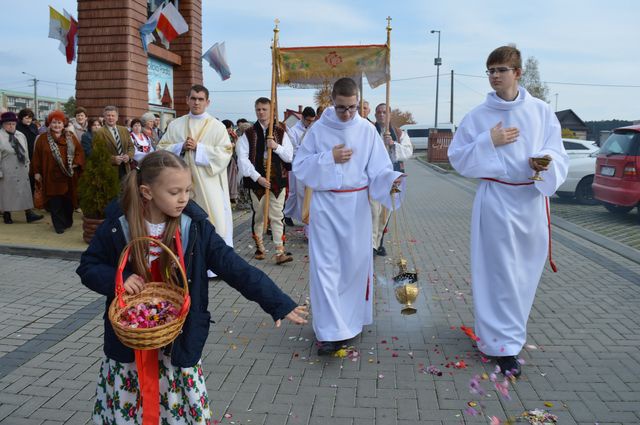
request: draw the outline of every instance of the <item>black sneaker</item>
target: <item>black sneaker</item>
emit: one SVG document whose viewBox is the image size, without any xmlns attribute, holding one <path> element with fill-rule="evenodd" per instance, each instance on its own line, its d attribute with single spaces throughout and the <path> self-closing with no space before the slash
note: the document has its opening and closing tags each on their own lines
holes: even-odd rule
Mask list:
<svg viewBox="0 0 640 425">
<path fill-rule="evenodd" d="M 497 363 L 500 368 L 502 373 L 506 376 L 510 376 L 519 377 L 521 374 L 521 366 L 517 356 L 506 356 L 497 358 Z"/>
<path fill-rule="evenodd" d="M 5 224 L 13 224 L 13 219 L 12 221 L 11 213 L 9 212 L 4 212 L 3 215 L 3 220 Z"/>
<path fill-rule="evenodd" d="M 329 341 L 326 341 L 322 342 L 318 342 L 318 350 L 317 352 L 319 356 L 326 356 L 333 355 L 340 347 L 337 342 Z"/>
<path fill-rule="evenodd" d="M 387 254 L 386 250 L 384 246 L 380 246 L 377 250 L 377 255 L 380 256 L 386 256 Z"/>
<path fill-rule="evenodd" d="M 285 217 L 284 220 L 285 225 L 294 227 L 294 223 L 293 220 L 289 217 Z"/>
<path fill-rule="evenodd" d="M 373 249 L 373 256 L 375 256 L 379 253 L 378 252 L 374 247 Z"/>
</svg>

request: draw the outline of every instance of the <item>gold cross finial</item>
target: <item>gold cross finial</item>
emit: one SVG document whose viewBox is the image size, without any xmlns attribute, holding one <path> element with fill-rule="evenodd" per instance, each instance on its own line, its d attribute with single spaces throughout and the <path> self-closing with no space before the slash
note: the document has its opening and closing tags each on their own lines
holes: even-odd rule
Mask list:
<svg viewBox="0 0 640 425">
<path fill-rule="evenodd" d="M 390 30 L 391 28 L 391 22 L 392 18 L 389 16 L 386 18 L 387 22 L 387 29 Z"/>
</svg>

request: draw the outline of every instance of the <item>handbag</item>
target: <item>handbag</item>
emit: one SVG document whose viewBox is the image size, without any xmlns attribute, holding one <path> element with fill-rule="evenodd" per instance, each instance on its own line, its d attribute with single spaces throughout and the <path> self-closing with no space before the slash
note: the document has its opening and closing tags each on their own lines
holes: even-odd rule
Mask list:
<svg viewBox="0 0 640 425">
<path fill-rule="evenodd" d="M 40 181 L 35 181 L 35 186 L 34 190 L 33 199 L 34 207 L 38 209 L 44 209 L 45 205 L 45 199 L 44 190 L 42 186 L 42 182 Z"/>
</svg>

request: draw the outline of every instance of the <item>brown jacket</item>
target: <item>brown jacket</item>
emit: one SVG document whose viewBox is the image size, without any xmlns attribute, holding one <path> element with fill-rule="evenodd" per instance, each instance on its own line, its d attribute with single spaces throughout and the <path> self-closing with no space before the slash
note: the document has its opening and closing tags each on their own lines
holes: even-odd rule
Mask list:
<svg viewBox="0 0 640 425">
<path fill-rule="evenodd" d="M 34 153 L 31 163 L 31 174 L 41 174 L 45 201 L 46 203 L 51 197 L 58 196 L 64 196 L 72 200 L 74 208 L 77 208 L 78 192 L 78 180 L 83 169 L 85 161 L 84 154 L 82 147 L 73 133 L 71 133 L 71 139 L 74 145 L 75 149 L 73 160 L 74 173 L 72 177 L 68 177 L 61 169 L 54 157 L 48 142 L 47 132 L 38 136 L 35 142 Z M 56 142 L 62 159 L 66 166 L 67 150 L 67 143 L 64 131 L 62 135 Z"/>
<path fill-rule="evenodd" d="M 112 165 L 121 168 L 126 175 L 130 170 L 129 163 L 119 167 L 115 162 L 115 158 L 118 154 L 116 142 L 110 129 L 105 124 L 105 126 L 97 130 L 93 134 L 93 142 L 94 144 L 99 141 L 104 141 L 112 157 Z M 129 132 L 126 127 L 117 125 L 118 134 L 119 134 L 123 149 L 123 153 L 128 155 L 132 161 L 135 152 L 135 148 Z"/>
</svg>

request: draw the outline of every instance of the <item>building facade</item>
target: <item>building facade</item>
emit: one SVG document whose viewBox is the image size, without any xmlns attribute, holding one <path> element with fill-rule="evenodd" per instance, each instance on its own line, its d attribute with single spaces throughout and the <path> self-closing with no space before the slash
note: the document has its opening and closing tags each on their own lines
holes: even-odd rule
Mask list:
<svg viewBox="0 0 640 425">
<path fill-rule="evenodd" d="M 33 93 L 18 92 L 0 89 L 0 107 L 4 108 L 8 111 L 18 113 L 21 109 L 28 108 L 32 109 L 35 112 Z M 43 96 L 38 96 L 38 120 L 44 120 L 51 111 L 58 109 L 62 109 L 66 100 L 62 99 Z"/>
</svg>

